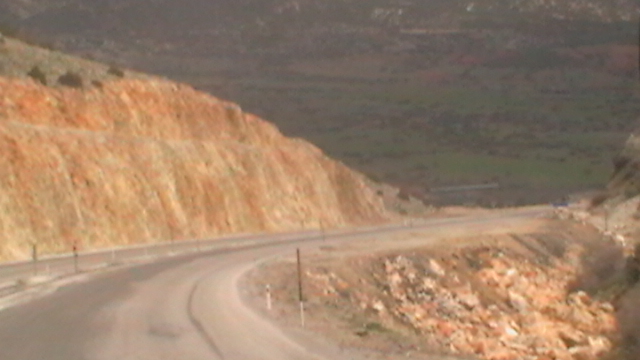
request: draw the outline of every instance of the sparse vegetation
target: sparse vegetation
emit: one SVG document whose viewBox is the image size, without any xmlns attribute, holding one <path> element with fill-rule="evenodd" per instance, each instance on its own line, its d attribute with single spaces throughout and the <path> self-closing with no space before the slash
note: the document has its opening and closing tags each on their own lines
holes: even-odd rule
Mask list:
<svg viewBox="0 0 640 360">
<path fill-rule="evenodd" d="M 27 74 L 28 76 L 43 85 L 47 85 L 47 78 L 45 73 L 41 70 L 39 66 L 35 65 Z"/>
<path fill-rule="evenodd" d="M 99 89 L 102 89 L 104 85 L 103 84 L 101 81 L 97 80 L 92 80 L 91 84 L 95 87 Z"/>
<path fill-rule="evenodd" d="M 69 71 L 58 78 L 58 84 L 74 88 L 82 88 L 83 86 L 83 81 L 82 77 L 78 74 L 74 72 Z"/>
<path fill-rule="evenodd" d="M 111 65 L 107 71 L 108 74 L 116 77 L 120 77 L 121 78 L 125 76 L 125 72 L 121 68 Z"/>
</svg>

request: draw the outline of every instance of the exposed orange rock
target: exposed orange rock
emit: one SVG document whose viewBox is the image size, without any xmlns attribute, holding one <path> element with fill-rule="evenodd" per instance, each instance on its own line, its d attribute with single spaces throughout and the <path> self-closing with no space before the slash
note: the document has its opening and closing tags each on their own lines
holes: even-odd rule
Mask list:
<svg viewBox="0 0 640 360">
<path fill-rule="evenodd" d="M 302 140 L 285 138 L 273 125 L 252 115 L 243 113 L 237 105 L 217 99 L 188 87 L 160 80 L 125 80 L 107 83 L 100 89 L 52 89 L 27 80 L 0 79 L 0 259 L 25 258 L 31 242 L 38 242 L 41 249 L 51 252 L 68 250 L 70 242 L 78 240 L 83 248 L 183 239 L 237 232 L 270 231 L 317 227 L 320 221 L 333 226 L 378 221 L 386 217 L 379 198 L 367 187 L 363 177 L 327 157 L 316 147 Z"/>
</svg>

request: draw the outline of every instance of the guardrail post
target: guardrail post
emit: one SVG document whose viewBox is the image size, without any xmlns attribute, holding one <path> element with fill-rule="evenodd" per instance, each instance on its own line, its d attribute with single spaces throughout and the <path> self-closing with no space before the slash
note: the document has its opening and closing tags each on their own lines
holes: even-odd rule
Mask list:
<svg viewBox="0 0 640 360">
<path fill-rule="evenodd" d="M 302 276 L 301 258 L 300 254 L 300 250 L 298 247 L 296 250 L 297 265 L 298 283 L 299 307 L 300 305 L 300 316 L 301 326 L 305 328 L 305 313 L 304 302 Z"/>
<path fill-rule="evenodd" d="M 78 261 L 78 253 L 77 244 L 78 243 L 74 242 L 72 250 L 73 252 L 74 270 L 75 274 L 79 272 Z"/>
<path fill-rule="evenodd" d="M 269 284 L 267 284 L 265 288 L 266 294 L 266 302 L 267 310 L 269 310 L 269 312 L 272 308 L 271 289 Z"/>
<path fill-rule="evenodd" d="M 38 275 L 38 259 L 37 248 L 37 244 L 33 243 L 32 246 L 32 251 L 33 271 L 33 275 L 36 276 Z"/>
</svg>

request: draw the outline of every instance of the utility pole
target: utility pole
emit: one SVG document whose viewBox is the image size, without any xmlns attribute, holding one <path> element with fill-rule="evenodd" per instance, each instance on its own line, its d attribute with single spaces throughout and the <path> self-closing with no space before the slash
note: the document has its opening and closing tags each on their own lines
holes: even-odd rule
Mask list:
<svg viewBox="0 0 640 360">
<path fill-rule="evenodd" d="M 302 274 L 301 259 L 300 250 L 298 247 L 296 250 L 297 265 L 298 285 L 299 304 L 300 310 L 300 316 L 301 326 L 305 328 L 305 315 L 304 302 L 303 291 Z"/>
</svg>

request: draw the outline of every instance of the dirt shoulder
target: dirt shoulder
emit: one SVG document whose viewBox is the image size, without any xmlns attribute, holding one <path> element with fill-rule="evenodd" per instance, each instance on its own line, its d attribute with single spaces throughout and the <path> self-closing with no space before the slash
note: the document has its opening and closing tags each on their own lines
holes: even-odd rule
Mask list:
<svg viewBox="0 0 640 360">
<path fill-rule="evenodd" d="M 313 251 L 303 250 L 303 277 L 306 313 L 306 330 L 346 349 L 365 349 L 377 354 L 378 358 L 399 358 L 432 359 L 438 354 L 441 358 L 524 359 L 604 359 L 619 340 L 618 321 L 610 292 L 621 261 L 617 247 L 602 237 L 595 228 L 556 219 L 529 219 L 499 227 L 481 224 L 437 231 L 425 231 L 392 237 L 357 241 L 341 246 L 328 245 Z M 273 261 L 256 269 L 244 280 L 250 285 L 252 305 L 269 318 L 288 328 L 299 328 L 300 321 L 295 261 L 294 256 Z M 266 310 L 265 289 L 268 284 L 270 288 L 273 308 Z M 592 286 L 594 278 L 609 279 L 609 286 Z"/>
</svg>

